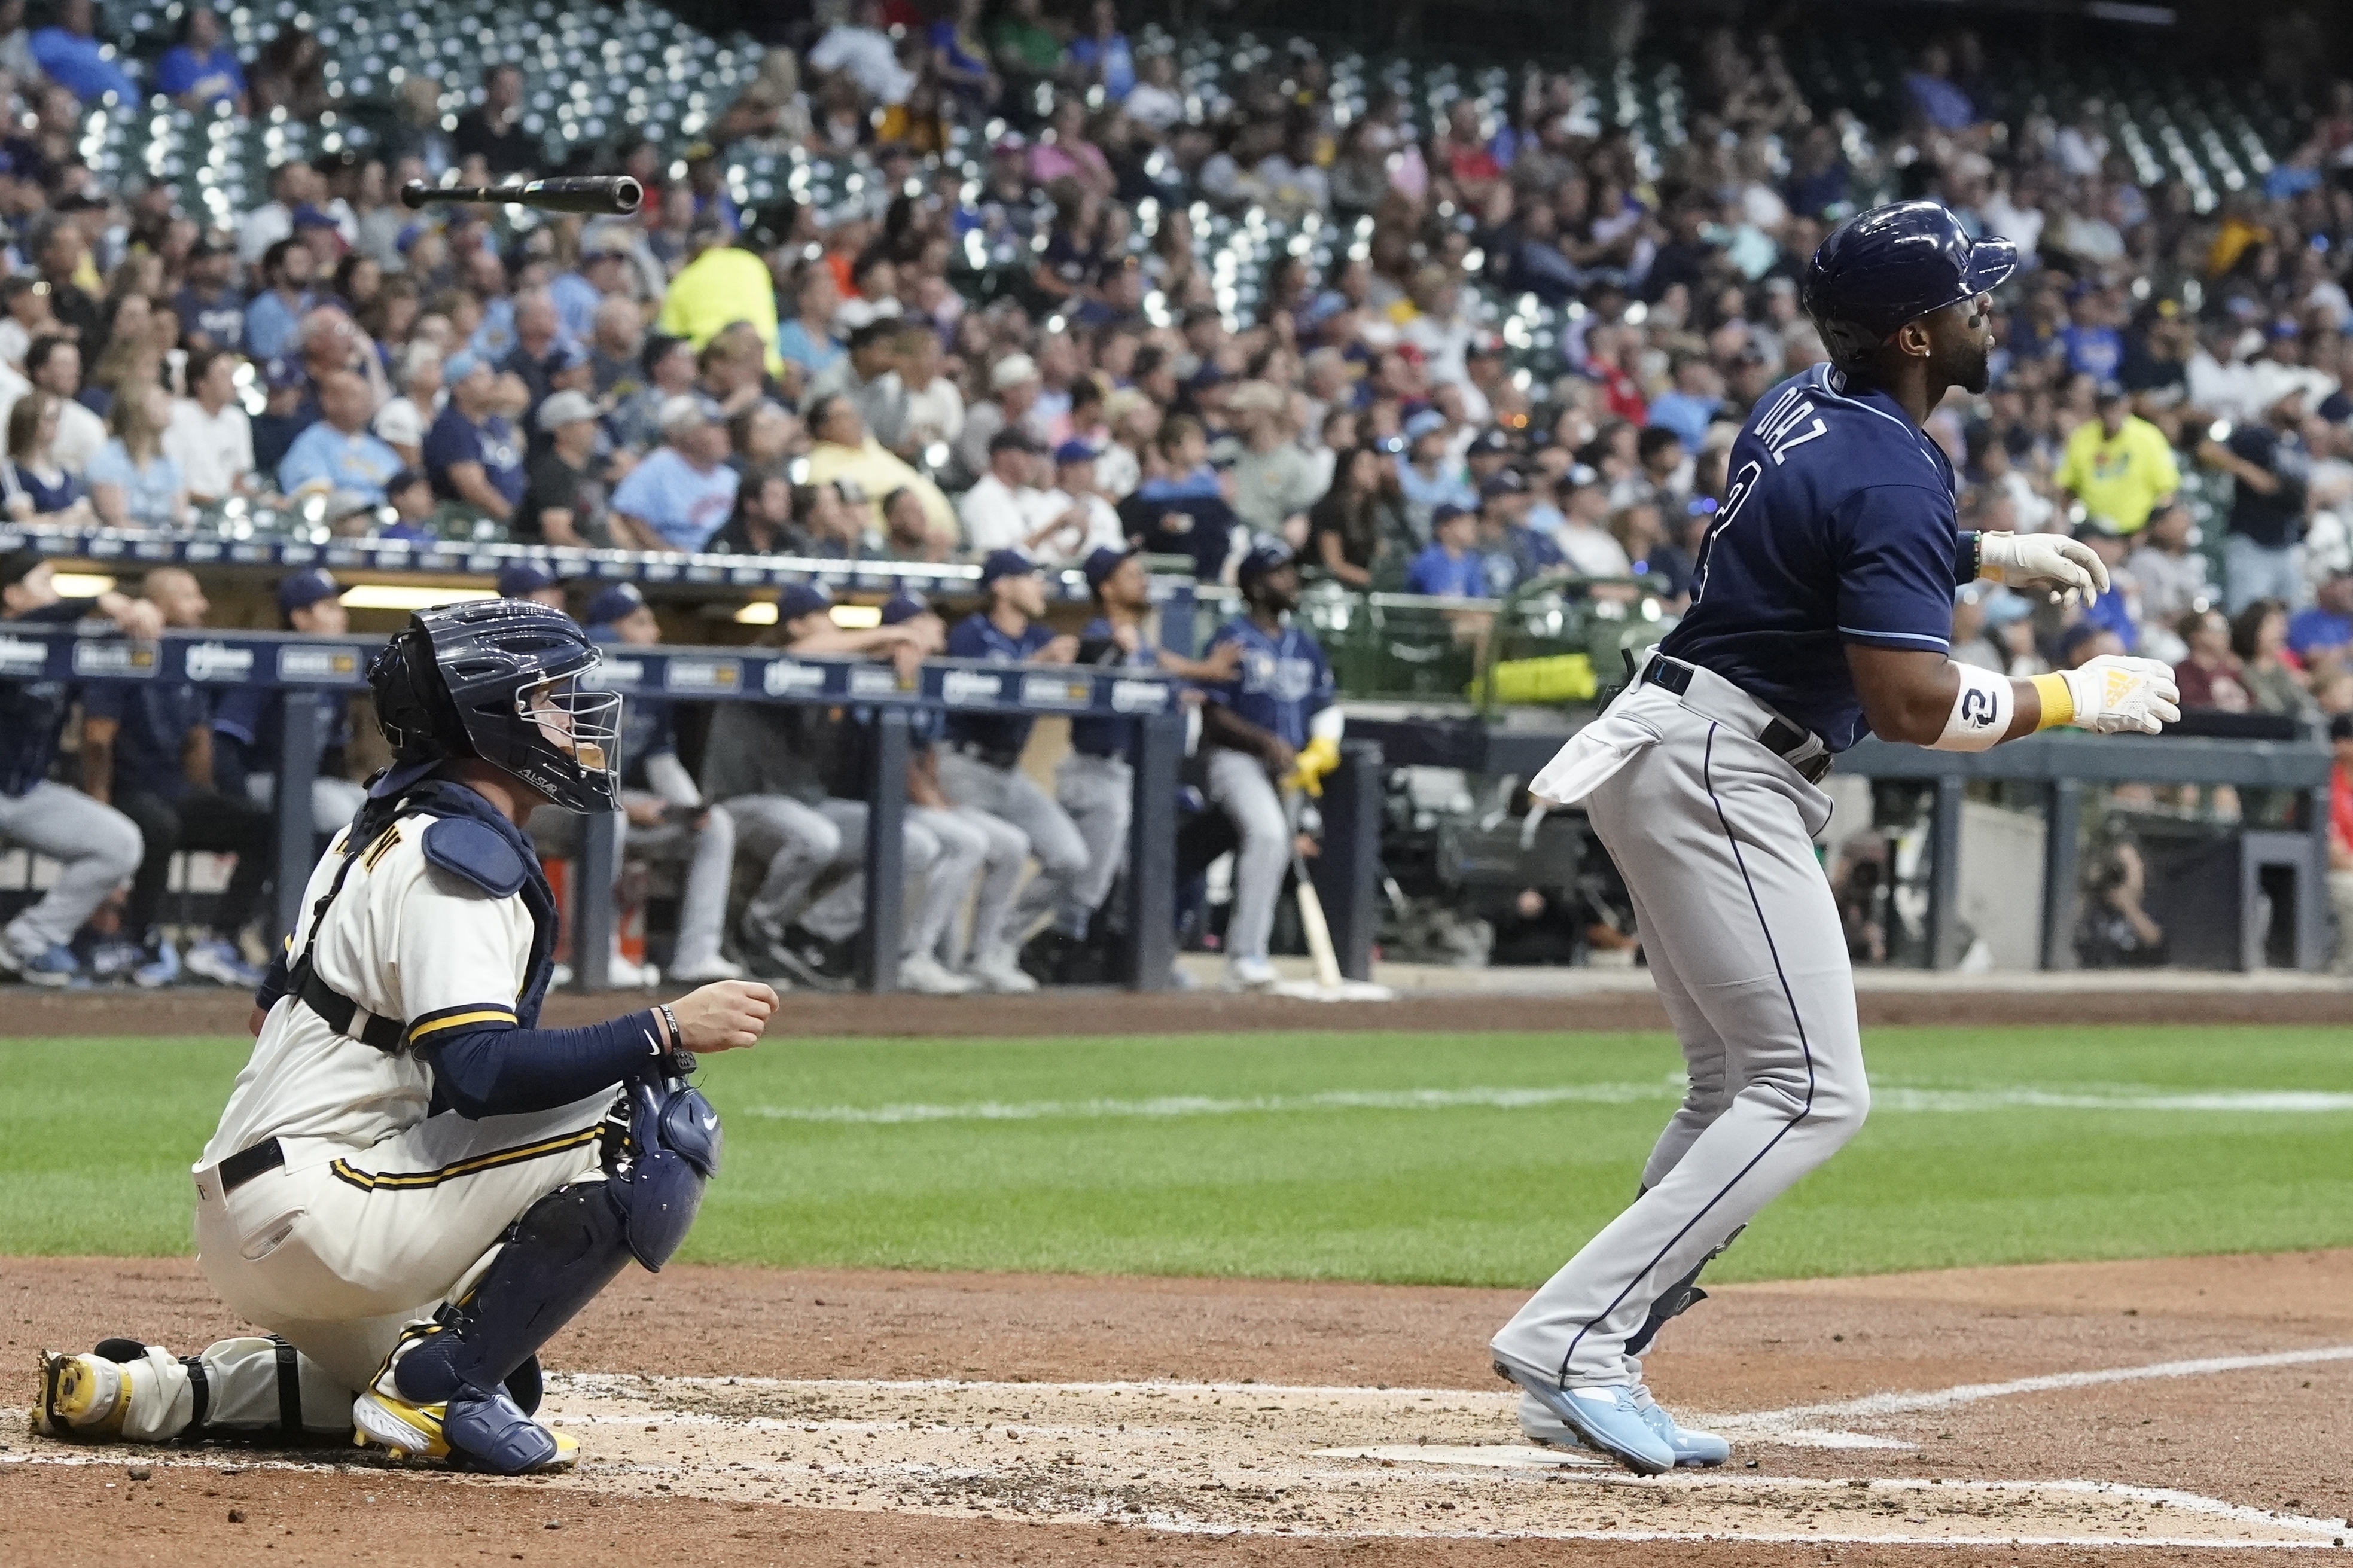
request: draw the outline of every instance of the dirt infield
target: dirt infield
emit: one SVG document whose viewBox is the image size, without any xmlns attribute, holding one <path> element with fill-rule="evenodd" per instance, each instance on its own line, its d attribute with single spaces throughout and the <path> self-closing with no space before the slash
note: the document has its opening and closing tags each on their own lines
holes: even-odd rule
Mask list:
<svg viewBox="0 0 2353 1568">
<path fill-rule="evenodd" d="M 1483 1359 L 1483 1340 L 1517 1300 L 1512 1292 L 1237 1282 L 686 1268 L 628 1277 L 551 1347 L 549 1414 L 580 1434 L 588 1459 L 572 1478 L 510 1483 L 349 1462 L 342 1452 L 80 1450 L 12 1435 L 0 1453 L 0 1486 L 20 1541 L 38 1539 L 47 1562 L 289 1562 L 545 1561 L 658 1542 L 702 1563 L 1333 1563 L 1659 1564 L 2244 1562 L 2248 1552 L 2337 1549 L 2353 1493 L 2353 1251 L 2309 1255 L 2038 1267 L 1728 1288 L 1672 1330 L 1649 1364 L 1662 1400 L 1721 1425 L 1738 1445 L 1726 1470 L 1645 1481 L 1525 1444 Z M 185 1349 L 230 1328 L 189 1263 L 63 1259 L 0 1263 L 16 1395 L 29 1394 L 33 1349 L 132 1330 Z"/>
</svg>

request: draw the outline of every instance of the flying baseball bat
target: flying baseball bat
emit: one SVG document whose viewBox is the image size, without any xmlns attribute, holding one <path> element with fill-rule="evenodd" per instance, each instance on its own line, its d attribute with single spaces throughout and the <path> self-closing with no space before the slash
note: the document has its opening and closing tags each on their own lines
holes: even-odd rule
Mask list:
<svg viewBox="0 0 2353 1568">
<path fill-rule="evenodd" d="M 435 185 L 416 179 L 405 184 L 399 195 L 404 205 L 415 210 L 431 203 L 515 205 L 544 211 L 596 215 L 629 216 L 638 212 L 644 198 L 643 185 L 634 177 L 623 175 L 544 178 L 512 186 Z"/>
</svg>

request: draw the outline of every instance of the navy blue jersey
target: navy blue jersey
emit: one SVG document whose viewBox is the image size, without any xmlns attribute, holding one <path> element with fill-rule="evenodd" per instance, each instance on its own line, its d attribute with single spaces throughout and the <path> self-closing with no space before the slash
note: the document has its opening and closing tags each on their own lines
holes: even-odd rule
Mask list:
<svg viewBox="0 0 2353 1568">
<path fill-rule="evenodd" d="M 1236 716 L 1279 737 L 1295 749 L 1305 744 L 1309 719 L 1335 700 L 1335 681 L 1323 651 L 1313 637 L 1293 623 L 1271 637 L 1247 616 L 1238 616 L 1219 628 L 1208 646 L 1209 654 L 1227 642 L 1239 644 L 1243 651 L 1238 671 L 1230 680 L 1203 688 L 1209 700 L 1229 709 Z"/>
<path fill-rule="evenodd" d="M 26 680 L 0 679 L 0 796 L 21 797 L 47 776 L 73 694 L 70 683 L 45 679 Z M 69 599 L 16 616 L 0 617 L 0 636 L 8 624 L 46 625 L 70 624 L 95 611 L 94 599 Z M 33 638 L 26 638 L 24 655 L 28 659 L 40 651 Z"/>
<path fill-rule="evenodd" d="M 211 724 L 214 733 L 214 780 L 216 790 L 241 796 L 246 795 L 250 775 L 277 773 L 283 749 L 283 692 L 267 688 L 240 686 L 222 693 L 213 704 Z M 339 777 L 345 773 L 345 751 L 353 737 L 345 693 L 322 689 L 311 694 L 318 708 L 322 749 L 317 769 L 322 776 Z"/>
<path fill-rule="evenodd" d="M 1154 646 L 1140 634 L 1136 648 L 1131 653 L 1121 653 L 1113 640 L 1113 629 L 1108 618 L 1099 616 L 1089 621 L 1080 633 L 1081 659 L 1101 666 L 1157 670 L 1158 661 Z M 1127 756 L 1132 753 L 1137 735 L 1136 721 L 1132 719 L 1095 716 L 1073 717 L 1070 727 L 1071 745 L 1074 751 L 1100 756 Z"/>
<path fill-rule="evenodd" d="M 116 800 L 144 791 L 172 801 L 182 798 L 192 789 L 182 759 L 189 732 L 208 723 L 209 705 L 206 694 L 192 682 L 121 680 L 94 684 L 83 689 L 82 702 L 85 717 L 112 718 L 120 725 L 112 742 L 111 792 Z"/>
<path fill-rule="evenodd" d="M 1760 398 L 1730 450 L 1728 491 L 1698 553 L 1690 610 L 1660 644 L 1661 652 L 1712 669 L 1821 737 L 1832 752 L 1850 747 L 1868 731 L 1843 651 L 1847 644 L 1942 654 L 1948 651 L 1958 531 L 1953 469 L 1945 455 L 1882 390 L 1849 388 L 1844 375 L 1819 363 Z"/>
<path fill-rule="evenodd" d="M 1018 638 L 1008 636 L 983 613 L 976 612 L 957 623 L 948 633 L 945 650 L 948 657 L 1007 664 L 1025 663 L 1054 638 L 1052 631 L 1038 622 L 1028 622 Z M 995 752 L 1018 752 L 1026 744 L 1034 721 L 1029 716 L 950 712 L 945 722 L 945 737 L 953 743 L 977 745 Z"/>
</svg>

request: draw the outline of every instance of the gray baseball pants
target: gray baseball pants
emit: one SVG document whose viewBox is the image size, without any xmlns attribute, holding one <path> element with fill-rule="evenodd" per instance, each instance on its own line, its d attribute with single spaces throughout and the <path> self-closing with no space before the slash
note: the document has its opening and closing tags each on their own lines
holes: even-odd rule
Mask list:
<svg viewBox="0 0 2353 1568">
<path fill-rule="evenodd" d="M 817 807 L 786 795 L 741 795 L 723 803 L 734 821 L 740 845 L 767 863 L 763 880 L 745 907 L 744 924 L 771 937 L 780 932 L 805 902 L 817 879 L 841 851 L 840 830 Z"/>
<path fill-rule="evenodd" d="M 944 794 L 959 807 L 971 807 L 1005 820 L 1025 836 L 1039 869 L 1009 910 L 992 917 L 986 892 L 975 920 L 971 946 L 978 953 L 1018 949 L 1038 921 L 1060 904 L 1067 890 L 1088 870 L 1088 846 L 1060 805 L 1017 768 L 997 768 L 954 749 L 943 749 L 939 760 L 939 784 Z"/>
<path fill-rule="evenodd" d="M 704 807 L 700 827 L 690 822 L 666 822 L 652 827 L 634 827 L 625 813 L 617 814 L 616 874 L 628 856 L 686 865 L 681 889 L 678 931 L 671 967 L 693 970 L 720 957 L 735 845 L 734 821 L 724 807 Z"/>
<path fill-rule="evenodd" d="M 975 808 L 957 805 L 947 816 L 955 823 L 978 835 L 983 849 L 970 931 L 993 932 L 1001 929 L 1009 916 L 1031 848 L 1027 836 L 1005 819 Z M 937 940 L 939 962 L 954 972 L 964 970 L 972 951 L 965 933 L 956 929 L 952 911 Z"/>
<path fill-rule="evenodd" d="M 1071 883 L 1057 913 L 1057 926 L 1071 937 L 1083 937 L 1094 911 L 1103 906 L 1124 862 L 1134 800 L 1133 770 L 1125 757 L 1073 752 L 1058 766 L 1057 801 L 1075 826 L 1086 847 L 1089 860 L 1085 871 Z"/>
<path fill-rule="evenodd" d="M 1497 1359 L 1568 1387 L 1640 1383 L 1641 1362 L 1623 1351 L 1656 1298 L 1794 1183 L 1830 1157 L 1862 1125 L 1869 1100 L 1849 960 L 1833 898 L 1811 842 L 1831 814 L 1829 797 L 1756 739 L 1773 715 L 1738 689 L 1702 668 L 1684 695 L 1637 685 L 1570 743 L 1530 787 L 1541 799 L 1583 804 L 1629 888 L 1654 984 L 1686 1058 L 1690 1089 L 1644 1166 L 1645 1193 L 1548 1280 L 1491 1342 Z"/>
<path fill-rule="evenodd" d="M 1208 795 L 1231 820 L 1241 840 L 1235 853 L 1232 903 L 1226 931 L 1226 952 L 1229 959 L 1266 958 L 1276 904 L 1292 852 L 1292 832 L 1279 793 L 1261 759 L 1244 752 L 1220 747 L 1211 751 L 1208 766 Z"/>
<path fill-rule="evenodd" d="M 143 858 L 143 838 L 139 829 L 126 815 L 68 786 L 44 779 L 19 796 L 0 795 L 0 840 L 60 861 L 62 869 L 46 895 L 8 924 L 5 936 L 14 952 L 27 959 L 38 958 L 52 946 L 67 943 L 109 894 L 135 873 Z"/>
</svg>

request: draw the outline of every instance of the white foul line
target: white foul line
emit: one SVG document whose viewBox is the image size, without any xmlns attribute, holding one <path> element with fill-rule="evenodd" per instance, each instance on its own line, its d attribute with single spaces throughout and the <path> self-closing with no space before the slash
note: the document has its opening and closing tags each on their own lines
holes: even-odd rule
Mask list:
<svg viewBox="0 0 2353 1568">
<path fill-rule="evenodd" d="M 1685 1092 L 1680 1074 L 1654 1081 L 1546 1086 L 1350 1090 L 1229 1098 L 1176 1095 L 1138 1099 L 893 1103 L 876 1106 L 752 1104 L 741 1112 L 766 1120 L 842 1125 L 902 1125 L 944 1122 L 1128 1119 L 1162 1120 L 1261 1114 L 1362 1110 L 1427 1111 L 1465 1109 L 1524 1110 L 1574 1104 L 1615 1105 L 1675 1101 Z M 2306 1115 L 2353 1112 L 2353 1092 L 2299 1089 L 2168 1089 L 2147 1085 L 2017 1086 L 1955 1089 L 1874 1083 L 1873 1106 L 1877 1112 L 1949 1114 L 2021 1110 L 2062 1110 L 2143 1113 Z"/>
<path fill-rule="evenodd" d="M 1994 1384 L 1966 1384 L 1920 1393 L 1880 1393 L 1844 1401 L 1706 1418 L 1706 1425 L 1723 1433 L 1810 1447 L 1911 1447 L 1887 1438 L 1829 1429 L 1829 1423 L 1943 1409 L 2007 1396 L 2147 1380 L 2211 1375 L 2261 1369 L 2353 1360 L 2353 1344 L 2240 1356 L 2193 1359 L 2132 1367 L 2044 1374 Z"/>
</svg>

